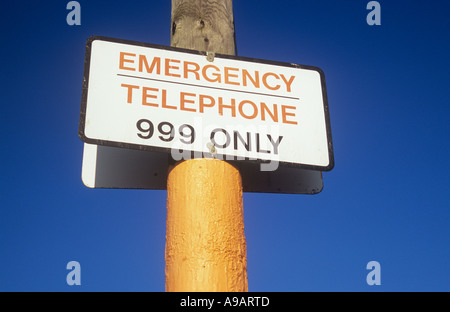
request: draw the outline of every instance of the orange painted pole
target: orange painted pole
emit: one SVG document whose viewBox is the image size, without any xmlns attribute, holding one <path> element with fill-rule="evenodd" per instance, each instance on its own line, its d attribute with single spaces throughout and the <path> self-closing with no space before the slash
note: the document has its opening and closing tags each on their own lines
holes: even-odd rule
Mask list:
<svg viewBox="0 0 450 312">
<path fill-rule="evenodd" d="M 168 178 L 168 185 L 166 241 L 166 291 L 248 291 L 247 280 L 246 244 L 244 230 L 241 177 L 239 171 L 227 162 L 215 159 L 191 159 L 178 164 L 170 172 Z"/>
<path fill-rule="evenodd" d="M 247 276 L 247 256 L 244 224 L 241 175 L 235 167 L 222 160 L 201 158 L 188 160 L 178 163 L 169 172 L 167 184 L 167 210 L 165 262 L 166 291 L 248 291 Z M 232 0 L 172 0 L 172 17 L 171 46 L 225 54 L 234 54 L 235 50 Z"/>
</svg>

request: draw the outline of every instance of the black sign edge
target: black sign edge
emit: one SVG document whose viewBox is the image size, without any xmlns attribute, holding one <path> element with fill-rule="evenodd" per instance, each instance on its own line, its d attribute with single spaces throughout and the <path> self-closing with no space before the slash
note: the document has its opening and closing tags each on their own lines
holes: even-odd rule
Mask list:
<svg viewBox="0 0 450 312">
<path fill-rule="evenodd" d="M 139 150 L 144 150 L 156 152 L 170 152 L 169 148 L 156 147 L 127 143 L 88 138 L 85 133 L 85 124 L 88 90 L 91 57 L 92 43 L 96 40 L 126 44 L 132 45 L 193 54 L 206 56 L 206 52 L 168 46 L 153 44 L 130 40 L 114 38 L 103 36 L 93 35 L 88 38 L 86 42 L 83 79 L 80 115 L 78 135 L 82 141 L 91 144 L 102 145 Z M 298 168 L 321 171 L 329 171 L 333 169 L 335 164 L 333 147 L 331 133 L 331 128 L 329 112 L 328 99 L 326 88 L 325 75 L 322 69 L 314 66 L 267 60 L 239 56 L 220 54 L 215 54 L 215 57 L 227 59 L 237 60 L 287 67 L 306 69 L 317 71 L 320 76 L 325 117 L 325 122 L 328 146 L 328 154 L 329 162 L 327 166 L 310 165 L 288 162 L 279 162 L 280 165 L 289 167 Z M 247 160 L 258 163 L 263 163 L 267 160 Z M 203 151 L 190 151 L 193 153 L 203 153 Z"/>
</svg>

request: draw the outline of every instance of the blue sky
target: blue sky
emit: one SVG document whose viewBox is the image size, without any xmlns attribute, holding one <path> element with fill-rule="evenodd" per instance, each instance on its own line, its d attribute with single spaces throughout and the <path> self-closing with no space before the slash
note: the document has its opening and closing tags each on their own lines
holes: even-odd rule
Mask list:
<svg viewBox="0 0 450 312">
<path fill-rule="evenodd" d="M 449 1 L 381 1 L 381 26 L 370 26 L 366 23 L 367 1 L 277 1 L 233 1 L 238 56 L 316 66 L 325 71 L 336 167 L 323 175 L 324 190 L 316 195 L 300 195 L 244 193 L 245 229 L 248 252 L 248 282 L 250 291 L 449 291 L 450 270 L 449 129 L 450 38 Z M 66 22 L 66 1 L 10 2 L 3 4 L 0 21 L 2 30 L 1 112 L 0 249 L 0 291 L 164 291 L 164 262 L 166 191 L 155 190 L 88 189 L 81 181 L 83 142 L 77 137 L 86 39 L 98 35 L 170 46 L 170 1 L 97 1 L 81 1 L 81 26 L 69 26 Z M 81 264 L 81 286 L 68 286 L 66 264 L 73 259 Z M 381 286 L 368 286 L 366 264 L 373 259 L 381 264 Z"/>
</svg>

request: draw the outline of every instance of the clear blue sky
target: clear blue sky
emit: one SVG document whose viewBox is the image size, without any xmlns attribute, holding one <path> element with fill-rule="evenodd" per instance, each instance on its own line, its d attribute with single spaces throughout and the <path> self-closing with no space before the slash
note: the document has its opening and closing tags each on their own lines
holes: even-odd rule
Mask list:
<svg viewBox="0 0 450 312">
<path fill-rule="evenodd" d="M 325 73 L 329 102 L 336 168 L 324 174 L 324 190 L 316 195 L 244 194 L 245 230 L 248 248 L 248 282 L 250 291 L 450 291 L 449 115 L 450 27 L 450 0 L 418 1 L 381 0 L 381 26 L 368 26 L 366 0 L 324 1 L 234 1 L 234 10 L 238 55 L 320 67 Z M 66 1 L 7 1 L 1 10 L 2 48 L 0 133 L 1 137 L 0 224 L 0 291 L 164 291 L 164 260 L 166 191 L 89 189 L 81 181 L 83 142 L 77 137 L 86 39 L 93 34 L 170 46 L 170 1 L 81 1 L 81 27 L 66 24 Z M 68 286 L 66 264 L 73 259 L 81 264 L 81 286 Z M 373 259 L 381 264 L 381 286 L 368 286 L 366 264 Z"/>
</svg>

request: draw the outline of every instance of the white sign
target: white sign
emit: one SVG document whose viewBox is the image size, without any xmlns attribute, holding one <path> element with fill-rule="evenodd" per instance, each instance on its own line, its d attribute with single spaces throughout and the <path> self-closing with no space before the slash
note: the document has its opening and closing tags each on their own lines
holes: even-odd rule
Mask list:
<svg viewBox="0 0 450 312">
<path fill-rule="evenodd" d="M 210 155 L 228 160 L 264 161 L 322 171 L 331 170 L 334 165 L 326 92 L 323 71 L 314 67 L 222 55 L 208 56 L 203 52 L 185 50 L 101 37 L 90 37 L 86 49 L 86 61 L 79 132 L 82 140 L 87 143 L 151 151 L 166 151 L 176 160 L 186 159 L 195 156 Z"/>
</svg>

